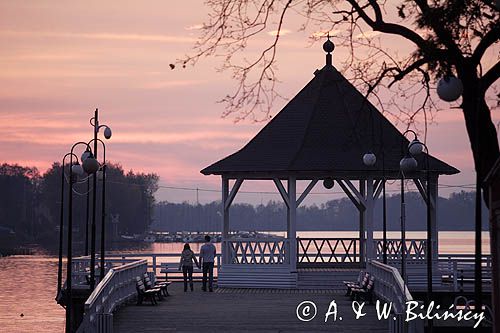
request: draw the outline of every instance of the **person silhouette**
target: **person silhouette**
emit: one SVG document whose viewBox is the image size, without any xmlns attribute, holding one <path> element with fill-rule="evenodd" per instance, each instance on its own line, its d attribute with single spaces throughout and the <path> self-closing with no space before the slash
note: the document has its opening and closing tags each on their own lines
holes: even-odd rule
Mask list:
<svg viewBox="0 0 500 333">
<path fill-rule="evenodd" d="M 199 261 L 202 266 L 203 275 L 202 282 L 202 290 L 207 291 L 206 284 L 207 286 L 207 276 L 208 274 L 209 290 L 211 292 L 213 292 L 213 276 L 214 262 L 216 254 L 216 250 L 215 246 L 211 242 L 211 238 L 208 234 L 205 237 L 205 244 L 201 247 Z"/>
<path fill-rule="evenodd" d="M 187 292 L 187 286 L 189 281 L 191 291 L 195 290 L 194 289 L 193 284 L 193 260 L 199 269 L 200 266 L 193 251 L 191 250 L 190 245 L 186 243 L 182 252 L 179 266 L 179 270 L 183 269 L 182 270 L 183 274 L 184 286 L 184 292 Z"/>
</svg>

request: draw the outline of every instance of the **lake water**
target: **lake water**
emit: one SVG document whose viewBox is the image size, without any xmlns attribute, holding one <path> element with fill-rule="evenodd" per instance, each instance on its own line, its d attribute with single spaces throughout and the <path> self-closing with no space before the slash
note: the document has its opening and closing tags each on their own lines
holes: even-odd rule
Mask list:
<svg viewBox="0 0 500 333">
<path fill-rule="evenodd" d="M 0 332 L 10 332 L 14 333 L 35 332 L 45 333 L 64 332 L 64 322 L 65 316 L 63 308 L 56 304 L 54 299 L 56 290 L 57 272 L 57 257 L 41 251 L 35 255 L 29 256 L 15 256 L 0 258 L 0 279 L 1 283 L 0 300 Z M 439 241 L 440 253 L 474 253 L 474 232 L 440 232 Z M 166 253 L 178 253 L 184 244 L 176 243 L 154 243 L 138 249 L 131 249 L 121 252 Z M 357 237 L 357 232 L 300 232 L 299 237 Z M 487 232 L 483 232 L 483 253 L 489 253 L 489 236 Z M 425 238 L 425 232 L 407 232 L 407 238 Z M 198 252 L 201 244 L 191 244 L 193 251 Z M 389 232 L 388 237 L 400 237 L 398 232 Z M 381 233 L 375 233 L 376 238 L 382 237 Z"/>
</svg>

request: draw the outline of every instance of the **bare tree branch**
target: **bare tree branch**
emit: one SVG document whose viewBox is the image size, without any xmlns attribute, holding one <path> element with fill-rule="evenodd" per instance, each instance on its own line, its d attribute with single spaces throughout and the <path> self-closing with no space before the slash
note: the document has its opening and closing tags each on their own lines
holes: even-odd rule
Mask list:
<svg viewBox="0 0 500 333">
<path fill-rule="evenodd" d="M 484 36 L 480 41 L 476 47 L 471 57 L 472 62 L 476 65 L 480 63 L 482 57 L 488 48 L 493 44 L 499 41 L 500 37 L 500 24 L 498 21 Z"/>
<path fill-rule="evenodd" d="M 385 33 L 401 36 L 411 41 L 421 48 L 425 48 L 426 44 L 425 40 L 418 34 L 412 30 L 404 26 L 392 23 L 383 22 L 379 6 L 374 0 L 370 0 L 370 4 L 374 7 L 376 14 L 376 19 L 374 20 L 370 18 L 364 9 L 360 6 L 356 0 L 346 0 L 355 10 L 365 22 L 367 24 L 375 31 L 379 31 Z"/>
<path fill-rule="evenodd" d="M 481 84 L 481 86 L 485 92 L 496 80 L 500 79 L 500 61 L 498 61 L 495 65 L 486 72 L 480 80 Z"/>
</svg>

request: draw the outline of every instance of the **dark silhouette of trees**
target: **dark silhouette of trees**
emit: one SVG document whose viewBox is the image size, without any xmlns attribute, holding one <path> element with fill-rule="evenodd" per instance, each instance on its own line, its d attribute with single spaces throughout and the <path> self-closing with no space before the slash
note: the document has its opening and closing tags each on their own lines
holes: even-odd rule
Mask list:
<svg viewBox="0 0 500 333">
<path fill-rule="evenodd" d="M 188 203 L 178 203 L 160 202 L 155 207 L 155 217 L 151 229 L 165 231 L 220 231 L 221 225 L 221 211 L 220 202 L 214 202 L 202 205 L 192 205 Z M 302 206 L 297 209 L 297 229 L 303 231 L 359 231 L 359 212 L 348 198 L 341 198 L 318 205 Z M 286 231 L 286 209 L 283 202 L 269 201 L 266 205 L 262 204 L 255 206 L 247 204 L 235 203 L 231 208 L 231 230 L 250 231 Z M 474 192 L 461 192 L 451 194 L 449 198 L 440 197 L 438 203 L 439 209 L 438 224 L 439 230 L 454 231 L 460 230 L 470 231 L 472 227 L 469 221 L 474 217 Z M 426 215 L 425 204 L 419 193 L 409 191 L 406 195 L 407 209 L 407 224 L 408 230 L 417 231 L 426 231 Z M 392 231 L 400 231 L 400 194 L 395 194 L 387 197 L 387 213 L 388 229 Z M 382 205 L 380 200 L 375 204 L 374 219 L 375 230 L 382 230 Z M 487 231 L 487 214 L 483 214 L 483 229 Z M 486 213 L 486 206 L 482 208 Z"/>
<path fill-rule="evenodd" d="M 0 187 L 3 191 L 0 191 L 0 226 L 13 230 L 18 238 L 25 240 L 29 240 L 33 239 L 39 227 L 37 223 L 35 203 L 37 195 L 37 188 L 40 177 L 38 170 L 35 168 L 23 167 L 16 164 L 10 165 L 5 163 L 0 166 Z"/>
<path fill-rule="evenodd" d="M 48 245 L 57 240 L 61 202 L 61 163 L 54 163 L 42 176 L 36 169 L 6 164 L 0 165 L 0 185 L 2 189 L 0 196 L 0 226 L 15 231 L 17 240 L 37 242 Z M 119 164 L 107 163 L 107 182 L 106 225 L 111 229 L 110 214 L 116 214 L 120 215 L 118 229 L 118 233 L 142 233 L 148 228 L 152 221 L 152 210 L 155 203 L 154 194 L 157 190 L 159 177 L 155 174 L 138 173 L 131 170 L 126 173 Z M 78 235 L 76 239 L 82 242 L 85 238 L 87 182 L 83 177 L 74 182 L 73 206 L 74 232 Z M 68 202 L 69 188 L 66 183 L 64 198 L 64 220 L 67 221 L 68 213 L 67 206 Z M 97 212 L 101 212 L 101 187 L 99 183 L 97 194 Z M 100 214 L 97 214 L 97 234 L 100 235 Z M 69 175 L 69 166 L 64 172 Z"/>
</svg>

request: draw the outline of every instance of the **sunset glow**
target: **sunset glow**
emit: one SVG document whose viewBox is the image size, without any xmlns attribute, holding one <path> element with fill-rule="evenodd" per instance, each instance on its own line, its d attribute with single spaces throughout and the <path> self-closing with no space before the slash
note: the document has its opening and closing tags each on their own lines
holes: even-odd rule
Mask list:
<svg viewBox="0 0 500 333">
<path fill-rule="evenodd" d="M 113 127 L 113 137 L 107 147 L 109 160 L 123 165 L 125 169 L 159 173 L 160 183 L 164 186 L 218 189 L 220 181 L 218 177 L 205 177 L 198 172 L 211 163 L 239 149 L 266 124 L 243 122 L 235 124 L 232 119 L 220 119 L 224 106 L 216 102 L 235 87 L 230 74 L 216 71 L 222 60 L 217 58 L 202 59 L 195 67 L 170 69 L 170 65 L 192 49 L 207 14 L 202 1 L 158 1 L 147 2 L 93 1 L 63 4 L 49 1 L 0 1 L 0 61 L 2 68 L 0 76 L 0 140 L 3 162 L 35 166 L 43 173 L 54 161 L 59 161 L 74 141 L 91 139 L 92 130 L 88 122 L 95 108 L 99 108 L 101 121 Z M 468 139 L 460 109 L 441 110 L 429 126 L 428 145 L 432 154 L 460 169 L 461 174 L 441 179 L 444 184 L 469 184 L 474 182 L 474 171 Z M 310 32 L 298 32 L 293 23 L 280 33 L 282 39 L 278 57 L 280 90 L 286 97 L 292 97 L 310 80 L 315 69 L 324 66 L 324 54 L 319 44 L 310 44 Z M 160 189 L 156 198 L 171 201 L 194 200 L 193 192 Z M 273 38 L 278 31 L 271 26 L 247 52 L 250 57 Z M 273 187 L 260 184 L 245 185 L 244 189 L 267 191 Z M 348 50 L 336 49 L 333 56 L 334 63 L 339 63 Z M 219 199 L 219 193 L 205 193 L 200 199 L 207 201 Z M 261 196 L 247 196 L 242 198 L 260 202 Z M 274 107 L 274 115 L 287 102 L 283 101 Z M 358 38 L 374 38 L 379 34 L 371 33 Z M 500 122 L 499 114 L 493 114 L 494 122 Z M 319 203 L 326 198 L 312 196 Z M 445 195 L 460 188 L 440 192 Z"/>
</svg>

